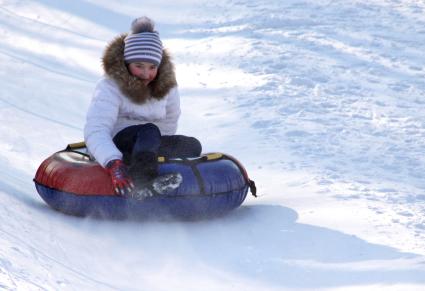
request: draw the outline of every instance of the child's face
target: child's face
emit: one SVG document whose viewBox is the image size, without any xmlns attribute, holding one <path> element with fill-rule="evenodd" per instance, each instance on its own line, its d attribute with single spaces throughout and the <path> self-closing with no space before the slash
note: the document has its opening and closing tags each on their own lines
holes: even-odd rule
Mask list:
<svg viewBox="0 0 425 291">
<path fill-rule="evenodd" d="M 133 63 L 129 63 L 129 70 L 131 74 L 137 77 L 141 80 L 142 80 L 145 85 L 148 85 L 156 76 L 158 71 L 158 67 L 155 65 L 151 63 L 147 62 L 137 62 Z"/>
</svg>

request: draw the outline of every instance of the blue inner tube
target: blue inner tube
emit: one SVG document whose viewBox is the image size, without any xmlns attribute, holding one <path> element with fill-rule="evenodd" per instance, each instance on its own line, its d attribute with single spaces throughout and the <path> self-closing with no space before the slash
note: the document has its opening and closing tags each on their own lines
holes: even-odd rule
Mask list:
<svg viewBox="0 0 425 291">
<path fill-rule="evenodd" d="M 54 154 L 41 164 L 34 179 L 36 189 L 45 202 L 53 208 L 64 213 L 79 216 L 86 216 L 119 219 L 170 218 L 193 219 L 212 217 L 222 215 L 240 206 L 245 199 L 250 188 L 255 191 L 255 185 L 247 176 L 246 172 L 242 165 L 233 157 L 218 153 L 203 156 L 191 159 L 171 159 L 160 162 L 159 167 L 160 174 L 178 172 L 183 176 L 183 181 L 179 188 L 162 195 L 158 195 L 140 200 L 122 197 L 111 193 L 110 179 L 105 170 L 99 166 L 96 162 L 91 160 L 83 153 L 66 150 Z"/>
</svg>

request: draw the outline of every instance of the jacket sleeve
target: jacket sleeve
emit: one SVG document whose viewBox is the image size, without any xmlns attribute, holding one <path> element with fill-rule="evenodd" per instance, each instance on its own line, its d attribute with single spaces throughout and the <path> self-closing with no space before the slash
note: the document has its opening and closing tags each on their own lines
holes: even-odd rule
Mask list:
<svg viewBox="0 0 425 291">
<path fill-rule="evenodd" d="M 181 113 L 180 104 L 180 98 L 177 86 L 172 88 L 169 93 L 167 98 L 166 111 L 166 118 L 160 121 L 159 127 L 161 128 L 161 133 L 164 135 L 172 135 L 176 134 L 178 125 L 178 121 Z"/>
<path fill-rule="evenodd" d="M 86 119 L 86 123 L 84 129 L 84 136 L 87 147 L 89 151 L 94 157 L 104 168 L 110 160 L 117 159 L 122 159 L 122 154 L 115 145 L 112 139 L 112 131 L 117 120 L 120 104 L 120 99 L 114 91 L 114 88 L 105 80 L 98 83 L 95 89 L 92 101 L 89 107 Z"/>
</svg>

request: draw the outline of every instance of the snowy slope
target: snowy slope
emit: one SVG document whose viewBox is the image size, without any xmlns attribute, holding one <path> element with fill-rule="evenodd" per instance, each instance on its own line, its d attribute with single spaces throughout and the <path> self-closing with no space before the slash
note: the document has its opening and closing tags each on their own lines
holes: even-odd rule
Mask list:
<svg viewBox="0 0 425 291">
<path fill-rule="evenodd" d="M 233 0 L 212 2 L 190 0 L 174 1 L 105 1 L 1 0 L 0 5 L 0 218 L 0 290 L 279 290 L 309 289 L 320 290 L 423 290 L 425 286 L 425 56 L 425 2 L 417 0 L 343 0 L 263 1 Z M 178 133 L 197 136 L 203 143 L 205 151 L 220 151 L 234 155 L 244 164 L 259 188 L 259 199 L 248 197 L 242 207 L 224 218 L 190 223 L 170 222 L 103 221 L 65 216 L 48 208 L 35 191 L 32 180 L 37 167 L 46 157 L 70 143 L 81 140 L 85 114 L 95 82 L 101 75 L 100 58 L 105 44 L 120 32 L 124 32 L 133 18 L 145 14 L 155 19 L 164 43 L 174 56 L 182 98 L 183 114 Z"/>
</svg>

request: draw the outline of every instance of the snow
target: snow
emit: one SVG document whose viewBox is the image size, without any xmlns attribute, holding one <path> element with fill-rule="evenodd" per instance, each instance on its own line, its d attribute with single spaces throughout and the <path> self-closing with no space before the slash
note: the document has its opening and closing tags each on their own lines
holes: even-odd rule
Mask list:
<svg viewBox="0 0 425 291">
<path fill-rule="evenodd" d="M 276 1 L 220 0 L 148 1 L 101 1 L 1 0 L 0 5 L 0 189 L 0 290 L 334 290 L 423 290 L 425 286 L 425 56 L 425 2 L 417 0 L 300 0 Z M 117 35 L 127 30 L 133 17 L 147 15 L 155 20 L 165 45 L 174 57 L 182 99 L 183 114 L 178 133 L 196 136 L 202 141 L 205 152 L 225 152 L 237 157 L 257 184 L 260 198 L 249 197 L 239 209 L 222 218 L 198 222 L 110 221 L 71 217 L 51 210 L 37 194 L 32 181 L 37 167 L 47 156 L 73 142 L 81 141 L 85 115 L 95 83 L 102 73 L 100 59 L 105 45 Z"/>
</svg>

